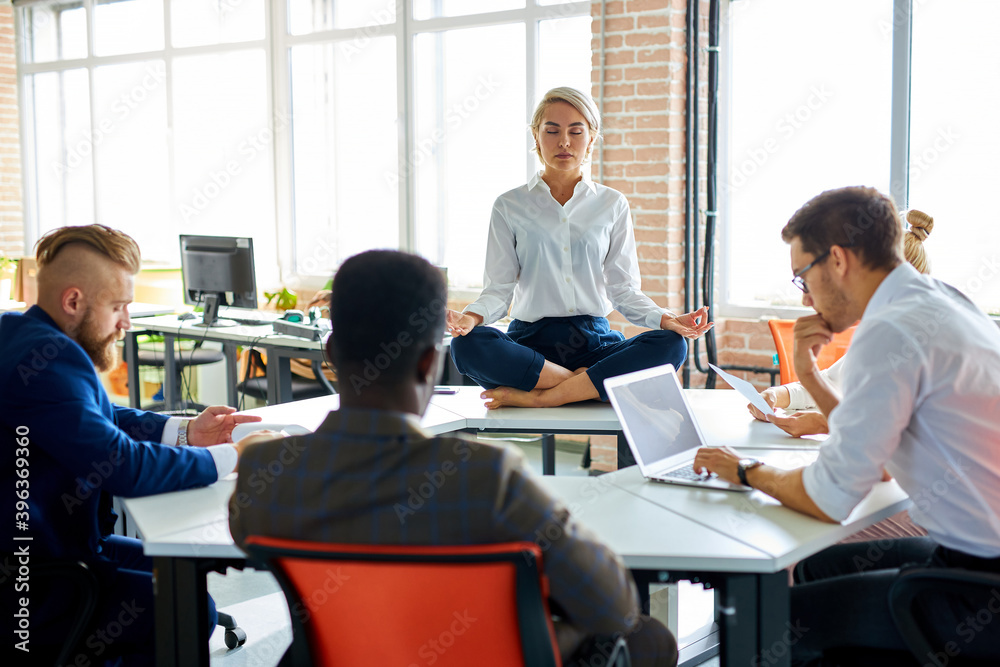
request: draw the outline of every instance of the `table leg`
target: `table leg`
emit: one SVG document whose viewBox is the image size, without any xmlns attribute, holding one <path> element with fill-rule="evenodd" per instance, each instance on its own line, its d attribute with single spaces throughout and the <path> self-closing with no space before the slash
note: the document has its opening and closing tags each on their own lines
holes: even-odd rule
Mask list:
<svg viewBox="0 0 1000 667">
<path fill-rule="evenodd" d="M 290 357 L 277 354 L 275 349 L 267 349 L 267 383 L 268 405 L 274 405 L 292 400 L 291 383 Z"/>
<path fill-rule="evenodd" d="M 543 475 L 555 475 L 555 462 L 556 454 L 555 450 L 556 446 L 555 438 L 554 434 L 544 434 L 541 436 L 542 458 L 542 465 Z"/>
<path fill-rule="evenodd" d="M 164 376 L 163 389 L 165 410 L 175 410 L 179 404 L 179 399 L 181 392 L 181 388 L 177 386 L 178 370 L 177 361 L 174 354 L 176 340 L 176 336 L 168 333 L 164 333 Z"/>
<path fill-rule="evenodd" d="M 717 588 L 716 607 L 719 615 L 721 666 L 726 667 L 753 665 L 766 665 L 770 667 L 789 667 L 791 649 L 798 637 L 789 623 L 789 591 L 786 571 L 769 574 L 730 574 L 724 577 Z"/>
<path fill-rule="evenodd" d="M 156 626 L 156 663 L 158 667 L 209 667 L 210 659 L 208 649 L 209 634 L 208 621 L 208 598 L 206 574 L 213 564 L 193 559 L 170 557 L 154 557 L 154 583 Z"/>
<path fill-rule="evenodd" d="M 623 432 L 619 432 L 617 436 L 617 445 L 618 467 L 619 470 L 636 464 L 635 460 L 630 449 L 626 438 Z"/>
<path fill-rule="evenodd" d="M 227 378 L 227 404 L 232 407 L 239 407 L 238 398 L 238 362 L 237 345 L 235 342 L 223 341 L 223 352 L 225 357 Z"/>
<path fill-rule="evenodd" d="M 141 393 L 138 359 L 137 355 L 138 351 L 138 347 L 137 338 L 140 332 L 131 330 L 126 332 L 124 340 L 124 356 L 127 367 L 127 379 L 129 395 L 129 407 L 136 409 L 140 409 Z"/>
</svg>

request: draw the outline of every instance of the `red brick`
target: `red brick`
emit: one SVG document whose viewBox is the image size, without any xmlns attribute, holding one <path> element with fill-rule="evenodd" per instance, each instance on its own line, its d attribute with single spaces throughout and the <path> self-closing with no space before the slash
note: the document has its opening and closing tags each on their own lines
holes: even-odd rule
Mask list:
<svg viewBox="0 0 1000 667">
<path fill-rule="evenodd" d="M 657 80 L 661 81 L 670 77 L 672 69 L 671 66 L 665 65 L 660 66 L 651 66 L 625 67 L 624 76 L 626 80 L 634 81 Z"/>
<path fill-rule="evenodd" d="M 654 148 L 635 148 L 635 160 L 639 162 L 654 162 L 652 161 L 662 162 L 666 161 L 668 156 L 668 149 L 656 147 Z"/>
<path fill-rule="evenodd" d="M 663 14 L 656 15 L 643 15 L 639 16 L 637 26 L 639 29 L 660 28 L 665 27 L 669 25 L 669 15 Z"/>
<path fill-rule="evenodd" d="M 642 229 L 636 228 L 634 232 L 635 239 L 638 245 L 649 244 L 665 244 L 667 240 L 668 231 L 660 229 Z"/>
<path fill-rule="evenodd" d="M 623 83 L 619 84 L 605 85 L 605 98 L 624 97 L 630 97 L 635 95 L 635 84 L 631 83 Z"/>
<path fill-rule="evenodd" d="M 670 187 L 667 182 L 660 180 L 655 181 L 640 181 L 636 183 L 635 192 L 644 194 L 649 193 L 666 193 Z"/>
<path fill-rule="evenodd" d="M 635 156 L 635 150 L 631 148 L 607 148 L 603 156 L 605 161 L 610 162 L 631 162 Z"/>
<path fill-rule="evenodd" d="M 626 7 L 629 13 L 666 10 L 670 8 L 670 0 L 628 0 Z"/>
<path fill-rule="evenodd" d="M 631 50 L 624 50 L 608 51 L 605 54 L 605 65 L 608 66 L 629 65 L 635 63 L 635 52 Z M 595 52 L 594 59 L 598 58 L 599 54 Z"/>
<path fill-rule="evenodd" d="M 639 164 L 626 165 L 626 176 L 631 177 L 639 177 L 662 176 L 667 175 L 667 168 L 666 164 L 660 163 L 643 163 Z"/>
<path fill-rule="evenodd" d="M 615 17 L 610 17 L 606 15 L 605 20 L 605 29 L 606 33 L 621 32 L 627 32 L 635 29 L 635 18 L 631 16 Z M 600 29 L 598 23 L 597 30 Z"/>
</svg>

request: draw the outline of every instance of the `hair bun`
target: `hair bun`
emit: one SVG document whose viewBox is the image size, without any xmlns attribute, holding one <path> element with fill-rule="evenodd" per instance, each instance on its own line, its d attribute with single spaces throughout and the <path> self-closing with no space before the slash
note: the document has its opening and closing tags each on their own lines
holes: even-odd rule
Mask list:
<svg viewBox="0 0 1000 667">
<path fill-rule="evenodd" d="M 929 235 L 933 228 L 934 224 L 933 218 L 922 211 L 915 209 L 911 209 L 905 213 L 905 218 L 910 227 L 909 232 L 916 236 L 920 241 L 924 241 Z"/>
</svg>

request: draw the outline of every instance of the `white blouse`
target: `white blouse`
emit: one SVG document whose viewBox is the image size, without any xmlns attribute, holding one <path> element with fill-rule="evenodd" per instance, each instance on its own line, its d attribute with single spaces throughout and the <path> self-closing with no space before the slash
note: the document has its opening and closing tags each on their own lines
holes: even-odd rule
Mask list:
<svg viewBox="0 0 1000 667">
<path fill-rule="evenodd" d="M 628 202 L 624 195 L 608 187 L 594 183 L 586 177 L 576 185 L 571 199 L 564 205 L 557 203 L 539 171 L 527 183 L 498 197 L 493 207 L 488 238 L 483 290 L 479 298 L 464 310 L 482 316 L 485 325 L 508 315 L 526 322 L 533 322 L 546 317 L 605 316 L 616 308 L 629 322 L 641 326 L 659 330 L 662 314 L 671 312 L 658 306 L 641 291 L 637 256 Z"/>
</svg>

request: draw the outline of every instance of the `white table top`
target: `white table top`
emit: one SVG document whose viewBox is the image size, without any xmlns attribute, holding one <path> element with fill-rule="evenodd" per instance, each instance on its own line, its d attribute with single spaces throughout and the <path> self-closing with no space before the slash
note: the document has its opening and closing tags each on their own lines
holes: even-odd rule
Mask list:
<svg viewBox="0 0 1000 667">
<path fill-rule="evenodd" d="M 620 431 L 619 420 L 610 404 L 597 401 L 590 401 L 552 408 L 529 408 L 507 407 L 490 410 L 485 407 L 485 399 L 480 398 L 483 388 L 475 386 L 457 387 L 458 393 L 451 395 L 435 395 L 430 402 L 432 406 L 442 407 L 468 420 L 465 428 L 486 429 L 536 429 L 540 432 L 550 431 L 562 433 L 576 431 L 591 433 L 599 431 Z"/>
<path fill-rule="evenodd" d="M 130 318 L 144 318 L 175 313 L 176 308 L 168 305 L 154 304 L 139 302 L 131 302 L 128 306 L 128 310 Z"/>
<path fill-rule="evenodd" d="M 291 336 L 275 334 L 271 325 L 249 326 L 240 325 L 232 327 L 203 327 L 197 326 L 201 319 L 180 320 L 176 315 L 161 315 L 153 317 L 144 317 L 136 321 L 133 328 L 161 333 L 169 333 L 197 339 L 221 341 L 230 341 L 245 344 L 253 344 L 261 347 L 269 345 L 299 349 L 322 349 L 322 342 Z"/>
<path fill-rule="evenodd" d="M 603 539 L 634 568 L 664 568 L 738 572 L 775 572 L 905 507 L 910 501 L 894 482 L 879 484 L 843 524 L 826 524 L 783 507 L 761 492 L 744 493 L 696 489 L 644 481 L 636 467 L 593 478 L 545 477 L 540 481 L 567 502 L 575 515 Z M 226 508 L 235 480 L 228 478 L 209 487 L 123 501 L 142 534 L 146 555 L 242 557 L 228 532 Z M 766 423 L 754 423 L 737 393 L 723 390 L 689 390 L 689 395 L 708 444 L 744 445 L 742 451 L 785 468 L 808 464 L 816 455 L 816 443 L 796 450 L 754 449 L 751 445 L 772 446 L 790 441 L 778 428 Z M 472 406 L 481 390 L 472 387 L 453 395 L 435 395 L 422 423 L 431 433 L 443 433 L 480 423 Z M 339 396 L 328 396 L 248 411 L 272 423 L 295 423 L 308 428 L 316 428 L 330 410 L 339 406 Z M 610 431 L 618 428 L 606 419 L 607 405 L 584 405 L 550 409 L 502 409 L 520 413 L 503 424 L 510 428 L 545 428 L 545 416 L 551 411 L 575 411 L 577 430 L 595 429 L 594 424 L 604 424 Z M 552 424 L 566 425 L 567 416 L 557 413 Z"/>
<path fill-rule="evenodd" d="M 259 415 L 265 422 L 279 424 L 297 424 L 310 430 L 315 430 L 325 419 L 329 412 L 339 409 L 340 395 L 338 394 L 279 404 L 244 411 L 244 414 Z M 420 421 L 422 428 L 433 435 L 449 433 L 466 428 L 466 420 L 454 412 L 432 402 Z"/>
<path fill-rule="evenodd" d="M 736 391 L 729 389 L 706 390 L 702 389 L 690 389 L 684 391 L 707 444 L 711 446 L 728 446 L 738 449 L 750 447 L 779 449 L 784 448 L 798 449 L 818 446 L 826 439 L 825 435 L 796 438 L 789 436 L 775 425 L 755 420 L 747 409 L 747 401 Z"/>
</svg>

